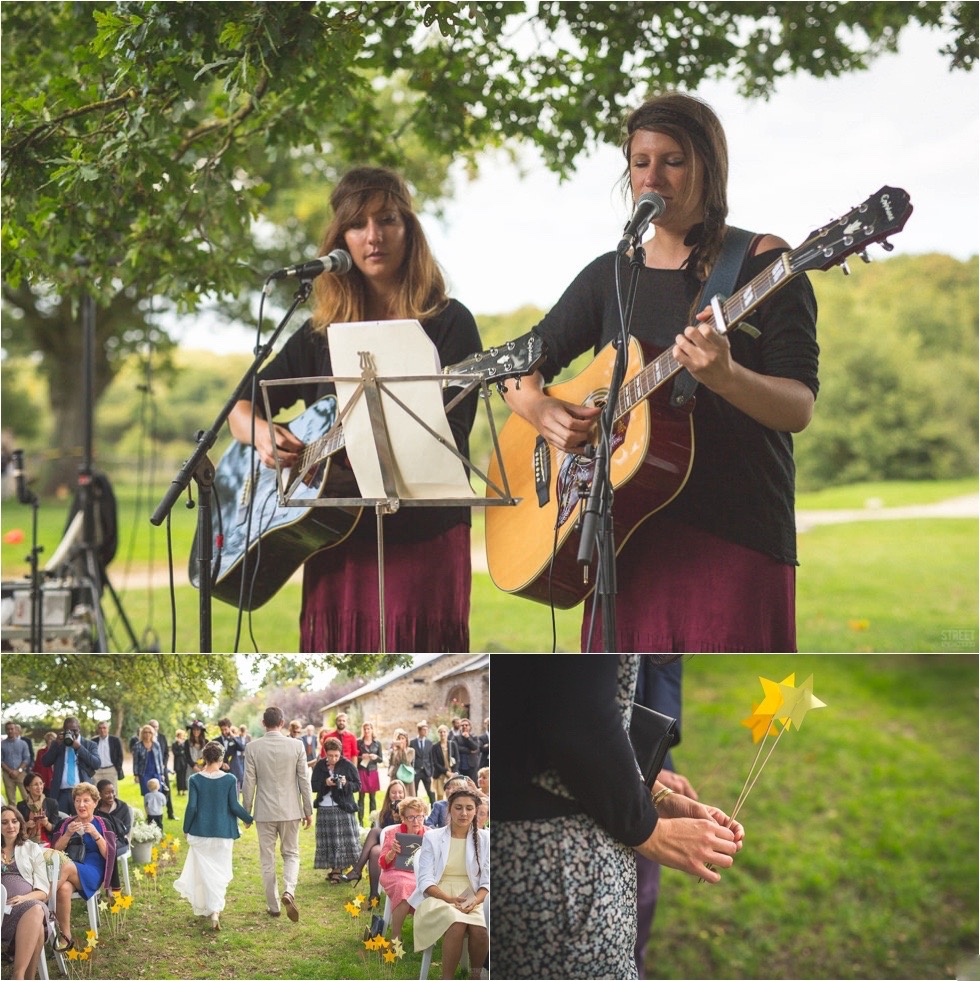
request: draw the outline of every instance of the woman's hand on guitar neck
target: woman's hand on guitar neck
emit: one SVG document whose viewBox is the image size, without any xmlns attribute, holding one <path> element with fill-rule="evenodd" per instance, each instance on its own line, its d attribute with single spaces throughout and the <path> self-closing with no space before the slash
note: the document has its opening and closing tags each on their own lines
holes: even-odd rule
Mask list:
<svg viewBox="0 0 980 981">
<path fill-rule="evenodd" d="M 543 379 L 539 372 L 522 378 L 520 388 L 515 390 L 514 382 L 507 382 L 505 398 L 510 408 L 534 427 L 555 448 L 566 452 L 581 453 L 585 446 L 594 442 L 592 438 L 601 408 L 567 402 L 548 395 L 544 392 Z"/>
<path fill-rule="evenodd" d="M 304 445 L 285 425 L 273 424 L 279 459 L 283 467 L 291 467 L 296 464 Z M 250 445 L 252 433 L 251 403 L 245 399 L 237 402 L 228 417 L 229 427 L 234 437 L 246 445 Z M 255 423 L 254 445 L 260 460 L 267 467 L 274 468 L 276 463 L 272 440 L 266 420 L 256 414 Z"/>
</svg>

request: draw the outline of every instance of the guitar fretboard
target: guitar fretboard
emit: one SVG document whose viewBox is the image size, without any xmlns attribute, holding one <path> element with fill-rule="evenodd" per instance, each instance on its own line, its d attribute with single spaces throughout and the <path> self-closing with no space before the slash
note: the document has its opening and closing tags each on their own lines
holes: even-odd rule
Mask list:
<svg viewBox="0 0 980 981">
<path fill-rule="evenodd" d="M 728 299 L 722 306 L 726 332 L 741 323 L 749 313 L 797 274 L 793 270 L 792 261 L 795 254 L 787 252 L 781 256 Z M 623 384 L 617 404 L 616 413 L 617 419 L 627 414 L 639 403 L 681 370 L 683 366 L 672 356 L 672 346 L 650 362 L 629 381 Z M 715 329 L 719 329 L 713 317 L 703 322 Z"/>
</svg>

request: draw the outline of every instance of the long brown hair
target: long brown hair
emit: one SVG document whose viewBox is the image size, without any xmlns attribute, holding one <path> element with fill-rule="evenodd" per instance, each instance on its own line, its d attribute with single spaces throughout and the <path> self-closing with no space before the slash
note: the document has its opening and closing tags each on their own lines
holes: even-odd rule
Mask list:
<svg viewBox="0 0 980 981">
<path fill-rule="evenodd" d="M 345 233 L 361 221 L 380 196 L 382 205 L 396 210 L 404 223 L 406 231 L 406 254 L 400 272 L 400 280 L 394 300 L 393 317 L 424 320 L 438 314 L 448 303 L 444 278 L 430 250 L 421 225 L 414 211 L 411 194 L 404 180 L 392 170 L 375 167 L 360 167 L 349 171 L 340 181 L 330 196 L 334 215 L 323 236 L 319 254 L 324 255 L 338 248 L 346 248 Z M 367 300 L 365 279 L 356 266 L 346 276 L 318 276 L 314 282 L 314 305 L 312 318 L 315 329 L 325 331 L 332 322 L 354 322 L 366 319 Z"/>
<path fill-rule="evenodd" d="M 703 177 L 703 221 L 691 230 L 686 243 L 695 246 L 686 265 L 700 280 L 704 281 L 720 250 L 726 229 L 728 165 L 727 141 L 721 123 L 711 107 L 698 98 L 680 93 L 668 93 L 650 98 L 628 116 L 625 125 L 626 132 L 622 148 L 627 164 L 623 179 L 624 193 L 630 190 L 629 173 L 630 150 L 634 133 L 638 130 L 661 132 L 676 140 L 692 165 L 688 173 L 687 198 L 685 205 L 691 202 L 699 174 Z"/>
<path fill-rule="evenodd" d="M 19 829 L 18 833 L 14 840 L 14 848 L 28 840 L 26 822 L 23 816 L 15 806 L 8 804 L 4 804 L 0 809 L 0 813 L 8 811 L 12 812 L 18 821 Z"/>
</svg>

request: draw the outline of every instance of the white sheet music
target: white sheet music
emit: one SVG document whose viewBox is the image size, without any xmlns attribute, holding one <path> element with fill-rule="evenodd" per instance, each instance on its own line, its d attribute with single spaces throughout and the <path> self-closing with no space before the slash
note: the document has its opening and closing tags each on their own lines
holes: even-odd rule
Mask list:
<svg viewBox="0 0 980 981">
<path fill-rule="evenodd" d="M 392 377 L 438 375 L 441 371 L 437 350 L 416 320 L 331 324 L 327 335 L 334 375 L 360 379 L 362 372 L 360 352 L 368 352 L 381 385 L 381 403 L 394 457 L 394 475 L 399 500 L 447 500 L 475 498 L 462 462 L 388 395 L 390 391 L 454 448 L 455 443 L 445 411 L 440 380 L 427 379 L 387 382 Z M 370 499 L 387 497 L 367 403 L 362 392 L 344 420 L 345 445 L 362 497 Z M 340 409 L 347 407 L 357 390 L 358 382 L 336 381 Z"/>
</svg>

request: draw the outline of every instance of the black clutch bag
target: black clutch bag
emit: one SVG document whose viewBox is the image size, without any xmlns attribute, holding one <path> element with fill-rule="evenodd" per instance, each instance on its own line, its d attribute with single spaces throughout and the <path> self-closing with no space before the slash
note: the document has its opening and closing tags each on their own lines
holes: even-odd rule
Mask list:
<svg viewBox="0 0 980 981">
<path fill-rule="evenodd" d="M 676 720 L 638 703 L 634 703 L 630 722 L 629 735 L 644 782 L 648 788 L 652 787 L 661 769 L 668 750 L 678 741 Z"/>
</svg>

